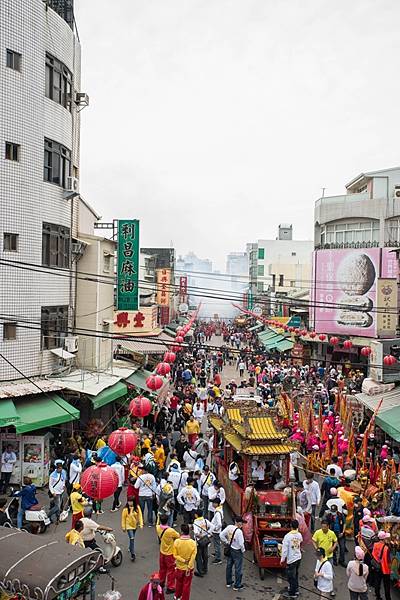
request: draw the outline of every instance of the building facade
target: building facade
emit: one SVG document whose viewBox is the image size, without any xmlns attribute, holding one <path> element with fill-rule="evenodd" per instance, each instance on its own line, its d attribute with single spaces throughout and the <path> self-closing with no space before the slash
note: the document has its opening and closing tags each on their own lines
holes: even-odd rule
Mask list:
<svg viewBox="0 0 400 600">
<path fill-rule="evenodd" d="M 0 109 L 2 117 L 0 123 L 0 196 L 1 200 L 0 233 L 1 294 L 0 299 L 0 351 L 21 373 L 5 362 L 0 362 L 0 381 L 20 378 L 22 373 L 29 376 L 44 375 L 52 372 L 56 359 L 50 350 L 63 346 L 63 341 L 74 321 L 75 278 L 71 274 L 74 270 L 74 241 L 78 234 L 80 110 L 88 97 L 81 93 L 80 44 L 74 28 L 72 2 L 66 0 L 57 2 L 38 0 L 3 0 L 0 15 L 1 49 L 0 72 Z"/>
</svg>

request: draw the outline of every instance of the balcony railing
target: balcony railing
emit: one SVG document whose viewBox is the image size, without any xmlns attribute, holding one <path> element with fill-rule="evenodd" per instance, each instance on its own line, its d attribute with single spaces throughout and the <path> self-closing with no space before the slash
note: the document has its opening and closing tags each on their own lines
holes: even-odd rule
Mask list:
<svg viewBox="0 0 400 600">
<path fill-rule="evenodd" d="M 369 192 L 362 192 L 355 194 L 348 194 L 332 196 L 327 196 L 319 198 L 316 202 L 315 205 L 316 208 L 322 206 L 348 202 L 357 202 L 370 199 Z"/>
</svg>

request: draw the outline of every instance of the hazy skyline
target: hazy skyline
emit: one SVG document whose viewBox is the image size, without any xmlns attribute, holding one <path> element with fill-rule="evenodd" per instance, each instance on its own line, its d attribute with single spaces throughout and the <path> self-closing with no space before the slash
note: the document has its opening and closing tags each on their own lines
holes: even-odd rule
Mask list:
<svg viewBox="0 0 400 600">
<path fill-rule="evenodd" d="M 142 220 L 142 246 L 169 246 L 172 241 L 179 255 L 192 249 L 198 256 L 212 259 L 214 266 L 225 272 L 226 253 L 244 250 L 246 243 L 261 238 L 275 238 L 279 222 L 293 222 L 295 239 L 313 239 L 313 204 L 325 186 L 327 196 L 344 192 L 344 184 L 360 172 L 399 165 L 397 121 L 400 84 L 397 75 L 400 47 L 397 28 L 400 6 L 397 0 L 384 1 L 273 0 L 149 0 L 144 3 L 137 0 L 96 1 L 76 0 L 76 18 L 82 46 L 82 90 L 90 95 L 90 106 L 82 112 L 81 188 L 83 195 L 106 219 L 133 217 Z"/>
</svg>

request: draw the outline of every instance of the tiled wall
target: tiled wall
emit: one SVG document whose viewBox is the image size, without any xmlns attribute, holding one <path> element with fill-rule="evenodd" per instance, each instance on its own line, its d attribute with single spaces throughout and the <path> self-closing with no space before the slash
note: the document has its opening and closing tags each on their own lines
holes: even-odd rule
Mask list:
<svg viewBox="0 0 400 600">
<path fill-rule="evenodd" d="M 63 62 L 73 72 L 75 89 L 80 90 L 80 47 L 72 31 L 64 21 L 41 0 L 1 0 L 0 23 L 0 259 L 9 259 L 25 263 L 41 264 L 42 242 L 42 221 L 71 226 L 71 201 L 63 198 L 63 188 L 43 181 L 44 136 L 57 141 L 72 149 L 73 163 L 79 167 L 79 148 L 76 144 L 79 140 L 79 116 L 74 108 L 73 113 L 45 97 L 45 55 L 47 51 Z M 34 329 L 18 327 L 16 341 L 3 340 L 3 326 L 0 320 L 0 351 L 26 375 L 31 376 L 50 373 L 56 365 L 52 353 L 40 351 L 40 322 L 42 305 L 69 305 L 72 319 L 73 306 L 70 300 L 69 278 L 49 274 L 39 274 L 28 270 L 0 264 L 0 316 L 10 315 L 10 321 L 18 320 L 20 324 Z M 19 233 L 19 248 L 17 253 L 3 252 L 3 232 Z M 6 48 L 22 53 L 21 73 L 6 67 Z M 5 140 L 21 144 L 20 163 L 5 160 Z M 0 382 L 22 377 L 0 357 Z"/>
</svg>

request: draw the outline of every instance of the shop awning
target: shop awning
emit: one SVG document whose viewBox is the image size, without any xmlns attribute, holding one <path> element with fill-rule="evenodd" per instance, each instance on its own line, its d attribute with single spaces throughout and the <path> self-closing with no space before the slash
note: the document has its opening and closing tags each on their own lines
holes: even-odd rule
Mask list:
<svg viewBox="0 0 400 600">
<path fill-rule="evenodd" d="M 140 369 L 128 377 L 126 380 L 127 383 L 133 385 L 140 390 L 148 392 L 152 395 L 157 396 L 163 388 L 154 392 L 149 390 L 146 385 L 146 380 L 152 373 L 144 369 Z"/>
<path fill-rule="evenodd" d="M 292 349 L 294 345 L 294 344 L 291 340 L 285 339 L 283 339 L 283 340 L 277 343 L 276 348 L 279 352 L 284 352 Z"/>
<path fill-rule="evenodd" d="M 13 402 L 11 399 L 8 398 L 0 400 L 0 427 L 6 427 L 11 425 L 15 425 L 20 419 Z"/>
<path fill-rule="evenodd" d="M 18 399 L 14 400 L 15 408 L 19 418 L 19 421 L 15 423 L 15 427 L 18 434 L 20 434 L 57 425 L 63 423 L 70 422 L 79 419 L 81 413 L 77 409 L 56 394 L 45 394 L 47 395 L 38 396 L 28 399 Z"/>
<path fill-rule="evenodd" d="M 127 385 L 121 382 L 118 382 L 110 387 L 105 389 L 95 396 L 91 397 L 92 404 L 94 409 L 98 409 L 127 394 Z"/>
<path fill-rule="evenodd" d="M 380 408 L 376 417 L 376 424 L 391 437 L 396 441 L 400 443 L 400 385 L 392 390 L 385 393 L 371 396 L 367 394 L 355 394 L 356 398 L 370 410 L 374 412 L 382 398 L 382 403 Z"/>
<path fill-rule="evenodd" d="M 256 325 L 251 327 L 247 330 L 250 332 L 258 331 L 264 327 L 264 325 L 262 324 L 258 324 Z"/>
</svg>

